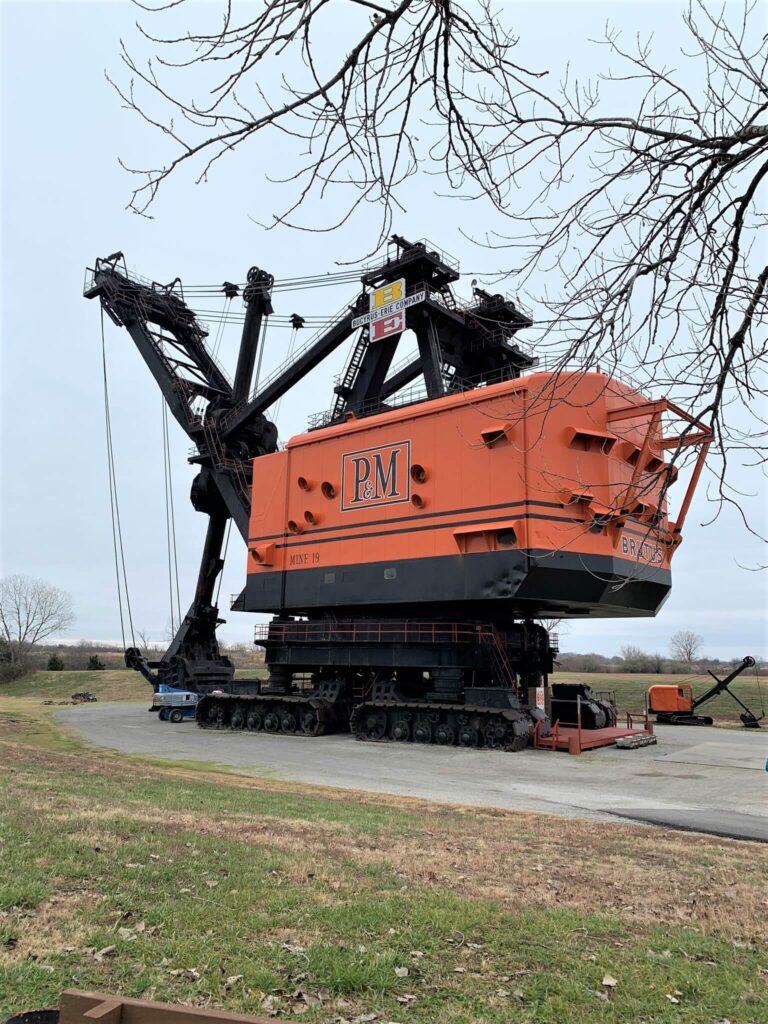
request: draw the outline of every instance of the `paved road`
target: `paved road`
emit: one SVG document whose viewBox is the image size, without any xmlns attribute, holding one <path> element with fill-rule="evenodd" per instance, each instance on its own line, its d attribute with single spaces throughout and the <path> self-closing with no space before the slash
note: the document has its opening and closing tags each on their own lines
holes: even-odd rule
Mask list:
<svg viewBox="0 0 768 1024">
<path fill-rule="evenodd" d="M 105 704 L 76 707 L 58 712 L 58 721 L 77 731 L 88 743 L 122 752 L 179 760 L 194 759 L 230 766 L 247 773 L 323 785 L 473 805 L 492 806 L 606 820 L 616 816 L 687 829 L 768 841 L 768 733 L 679 727 L 657 727 L 658 745 L 632 751 L 606 748 L 573 757 L 566 754 L 529 750 L 516 754 L 388 744 L 360 743 L 348 735 L 333 735 L 316 739 L 201 731 L 191 721 L 173 726 L 146 712 L 146 705 Z"/>
</svg>

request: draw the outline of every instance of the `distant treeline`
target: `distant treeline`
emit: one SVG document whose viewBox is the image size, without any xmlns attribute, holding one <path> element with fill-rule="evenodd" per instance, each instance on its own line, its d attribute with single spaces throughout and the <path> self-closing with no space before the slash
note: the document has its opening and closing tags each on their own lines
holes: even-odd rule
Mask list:
<svg viewBox="0 0 768 1024">
<path fill-rule="evenodd" d="M 73 644 L 39 645 L 29 657 L 29 669 L 72 670 L 105 669 L 117 669 L 126 668 L 122 647 L 83 640 Z M 264 664 L 263 650 L 251 644 L 220 644 L 221 651 L 232 659 L 236 668 L 254 668 Z M 146 658 L 151 661 L 160 660 L 168 644 L 136 643 Z"/>
<path fill-rule="evenodd" d="M 651 653 L 632 646 L 625 646 L 619 654 L 610 657 L 596 653 L 563 652 L 557 655 L 556 669 L 565 672 L 602 673 L 684 674 L 703 673 L 710 669 L 721 675 L 740 662 L 740 658 L 728 660 L 701 657 L 687 663 L 659 653 Z M 75 670 L 121 669 L 125 667 L 122 649 L 117 646 L 83 640 L 75 644 L 38 645 L 29 657 L 28 669 Z M 263 650 L 251 643 L 220 644 L 221 652 L 231 657 L 237 669 L 256 668 L 264 664 Z M 137 644 L 149 661 L 160 660 L 167 644 L 145 643 Z M 768 671 L 768 665 L 761 665 L 762 674 Z"/>
<path fill-rule="evenodd" d="M 635 647 L 624 647 L 621 654 L 609 657 L 596 653 L 583 653 L 563 652 L 557 655 L 556 669 L 564 672 L 607 673 L 679 674 L 685 675 L 706 673 L 710 669 L 719 675 L 727 674 L 730 669 L 741 662 L 741 658 L 726 660 L 705 657 L 697 658 L 691 662 L 684 662 L 659 653 L 651 653 Z M 767 666 L 758 662 L 761 673 L 765 674 Z"/>
</svg>

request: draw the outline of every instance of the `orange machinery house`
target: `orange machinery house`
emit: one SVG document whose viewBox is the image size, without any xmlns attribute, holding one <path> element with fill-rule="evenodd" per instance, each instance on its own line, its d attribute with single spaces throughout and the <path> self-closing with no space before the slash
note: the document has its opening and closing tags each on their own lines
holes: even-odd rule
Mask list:
<svg viewBox="0 0 768 1024">
<path fill-rule="evenodd" d="M 312 615 L 313 610 L 332 607 L 338 615 L 364 605 L 389 616 L 418 614 L 421 606 L 434 616 L 449 611 L 453 617 L 483 617 L 502 605 L 506 616 L 653 616 L 670 590 L 670 563 L 708 445 L 699 428 L 684 434 L 683 445 L 700 445 L 698 462 L 676 522 L 668 520 L 665 494 L 677 471 L 664 463 L 665 451 L 678 446 L 678 436 L 663 437 L 661 419 L 667 411 L 691 423 L 686 415 L 663 401 L 651 402 L 621 382 L 596 372 L 537 373 L 358 419 L 351 415 L 343 422 L 293 437 L 283 450 L 254 460 L 245 610 Z"/>
<path fill-rule="evenodd" d="M 667 684 L 657 684 L 649 687 L 648 692 L 649 712 L 658 714 L 667 715 L 688 714 L 692 712 L 693 706 L 693 691 L 691 686 L 686 684 L 671 685 Z"/>
</svg>

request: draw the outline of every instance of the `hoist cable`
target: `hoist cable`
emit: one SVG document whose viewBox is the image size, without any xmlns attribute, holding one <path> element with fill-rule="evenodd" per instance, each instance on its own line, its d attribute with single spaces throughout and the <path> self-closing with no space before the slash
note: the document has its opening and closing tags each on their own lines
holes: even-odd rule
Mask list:
<svg viewBox="0 0 768 1024">
<path fill-rule="evenodd" d="M 229 307 L 231 303 L 231 298 L 227 297 L 222 308 L 220 316 L 221 316 L 217 333 L 211 354 L 214 361 L 217 357 L 222 338 L 224 325 L 228 321 L 229 311 Z"/>
<path fill-rule="evenodd" d="M 761 713 L 762 717 L 765 717 L 766 711 L 758 668 L 756 660 L 753 667 L 761 709 Z"/>
<path fill-rule="evenodd" d="M 164 398 L 161 394 L 162 412 L 163 444 L 163 466 L 164 476 L 165 510 L 167 553 L 169 597 L 171 624 L 171 633 L 175 635 L 176 630 L 174 610 L 171 544 L 171 535 L 169 501 L 168 462 L 167 425 Z"/>
<path fill-rule="evenodd" d="M 170 430 L 167 426 L 168 442 L 168 472 L 172 537 L 174 572 L 176 592 L 177 620 L 180 628 L 181 625 L 180 598 L 179 576 L 175 519 L 175 514 L 173 490 L 172 461 L 170 447 Z M 168 414 L 167 405 L 164 404 L 166 419 Z"/>
<path fill-rule="evenodd" d="M 274 290 L 300 289 L 306 287 L 318 287 L 329 286 L 360 281 L 361 275 L 361 270 L 347 270 L 334 273 L 307 275 L 290 278 L 279 278 L 275 280 L 272 286 Z M 204 285 L 185 285 L 184 292 L 191 294 L 209 293 L 221 295 L 222 291 L 222 285 Z M 241 290 L 246 286 L 243 282 L 236 286 Z"/>
<path fill-rule="evenodd" d="M 221 558 L 222 562 L 225 562 L 228 548 L 232 524 L 232 519 L 230 518 L 228 522 L 223 552 Z M 223 580 L 223 565 L 221 572 L 220 571 L 214 605 L 218 607 L 220 593 Z"/>
<path fill-rule="evenodd" d="M 256 391 L 259 383 L 264 350 L 266 342 L 267 329 L 269 317 L 265 316 L 263 321 L 257 364 L 254 377 L 252 391 Z"/>
<path fill-rule="evenodd" d="M 102 366 L 105 416 L 105 426 L 113 547 L 122 643 L 124 654 L 126 649 L 125 632 L 125 622 L 123 610 L 123 590 L 125 595 L 125 603 L 132 644 L 135 648 L 135 641 L 124 553 L 115 470 L 114 451 L 112 437 L 104 324 L 104 310 L 101 306 L 101 317 Z M 120 571 L 122 565 L 122 590 Z"/>
<path fill-rule="evenodd" d="M 168 556 L 169 589 L 171 613 L 171 625 L 174 630 L 174 580 L 175 582 L 176 612 L 176 624 L 181 625 L 179 576 L 175 522 L 175 513 L 173 493 L 172 463 L 170 447 L 170 435 L 167 404 L 161 394 L 163 429 L 163 454 L 166 509 L 166 528 Z"/>
<path fill-rule="evenodd" d="M 294 328 L 290 340 L 286 357 L 286 362 L 291 359 L 296 342 L 298 338 L 298 329 Z M 271 411 L 271 419 L 275 422 L 278 416 L 283 396 L 281 395 L 273 411 Z"/>
</svg>

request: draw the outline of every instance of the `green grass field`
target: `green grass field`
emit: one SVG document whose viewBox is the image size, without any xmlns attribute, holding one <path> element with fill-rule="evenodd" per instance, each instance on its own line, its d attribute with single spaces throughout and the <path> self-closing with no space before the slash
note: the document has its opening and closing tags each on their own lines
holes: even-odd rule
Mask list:
<svg viewBox="0 0 768 1024">
<path fill-rule="evenodd" d="M 672 832 L 349 793 L 218 773 L 210 766 L 155 764 L 84 749 L 52 722 L 54 709 L 39 702 L 78 689 L 127 700 L 131 684 L 140 700 L 147 692 L 132 673 L 96 673 L 42 674 L 31 691 L 20 682 L 0 694 L 0 1019 L 23 1008 L 55 1004 L 61 989 L 75 987 L 292 1019 L 299 1014 L 313 1024 L 372 1021 L 411 1024 L 667 1022 L 754 1024 L 768 1018 L 767 846 Z"/>
<path fill-rule="evenodd" d="M 16 697 L 45 700 L 65 700 L 73 693 L 86 691 L 94 694 L 100 701 L 138 701 L 147 699 L 151 694 L 151 688 L 137 672 L 125 669 L 96 671 L 38 671 L 11 683 L 0 685 L 0 697 Z"/>
</svg>

